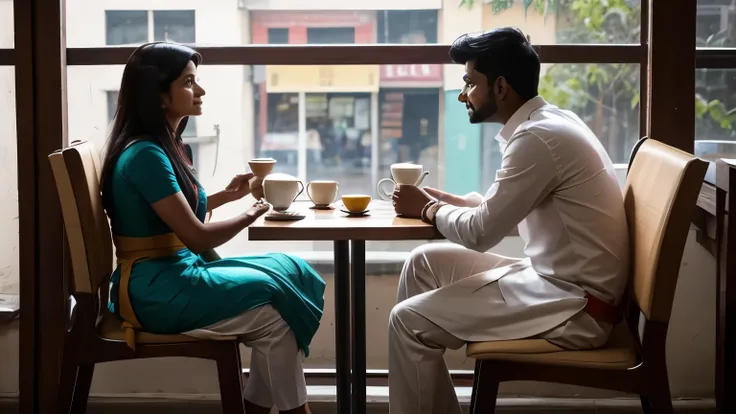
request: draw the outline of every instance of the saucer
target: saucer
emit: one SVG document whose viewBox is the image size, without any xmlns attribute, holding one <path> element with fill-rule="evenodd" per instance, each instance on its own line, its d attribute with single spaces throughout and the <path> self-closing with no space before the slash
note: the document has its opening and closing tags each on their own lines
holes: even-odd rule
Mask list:
<svg viewBox="0 0 736 414">
<path fill-rule="evenodd" d="M 365 210 L 361 212 L 352 212 L 346 209 L 342 208 L 341 207 L 340 211 L 347 214 L 349 216 L 354 217 L 358 217 L 370 215 L 367 213 L 371 210 Z"/>
<path fill-rule="evenodd" d="M 322 204 L 318 205 L 316 204 L 311 207 L 309 207 L 310 209 L 315 210 L 334 210 L 334 206 L 333 208 L 330 204 Z"/>
<path fill-rule="evenodd" d="M 264 220 L 277 221 L 295 221 L 300 220 L 305 218 L 306 216 L 296 211 L 286 210 L 288 211 L 272 211 L 264 216 Z"/>
</svg>

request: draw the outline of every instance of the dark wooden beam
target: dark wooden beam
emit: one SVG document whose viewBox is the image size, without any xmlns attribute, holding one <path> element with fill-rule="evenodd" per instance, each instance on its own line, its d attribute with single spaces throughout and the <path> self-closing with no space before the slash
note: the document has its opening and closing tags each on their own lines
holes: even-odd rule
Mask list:
<svg viewBox="0 0 736 414">
<path fill-rule="evenodd" d="M 197 47 L 203 56 L 204 64 L 223 65 L 320 65 L 421 64 L 443 64 L 452 63 L 448 56 L 449 45 L 377 45 L 307 45 L 255 45 L 216 47 Z M 537 45 L 536 48 L 543 63 L 642 63 L 646 58 L 646 49 L 639 45 Z M 135 49 L 130 47 L 101 47 L 97 48 L 67 48 L 67 60 L 69 65 L 104 65 L 125 64 L 128 58 Z"/>
<path fill-rule="evenodd" d="M 0 49 L 0 66 L 10 66 L 14 65 L 14 49 Z"/>
<path fill-rule="evenodd" d="M 649 41 L 650 5 L 648 0 L 641 2 L 641 12 L 640 43 L 642 47 L 644 55 L 640 67 L 640 83 L 639 88 L 640 92 L 639 107 L 639 137 L 645 136 L 648 129 L 649 99 L 649 81 L 648 77 L 649 67 Z"/>
<path fill-rule="evenodd" d="M 39 350 L 39 413 L 56 413 L 59 375 L 66 321 L 65 317 L 66 303 L 65 263 L 63 223 L 59 199 L 47 155 L 65 145 L 67 137 L 66 54 L 65 21 L 65 0 L 34 0 L 34 85 L 36 97 L 36 147 L 38 218 L 38 231 L 40 236 L 37 241 L 38 262 L 37 266 L 39 327 L 36 345 Z"/>
<path fill-rule="evenodd" d="M 16 100 L 18 147 L 18 173 L 20 244 L 20 288 L 23 307 L 20 325 L 20 379 L 21 413 L 55 413 L 60 359 L 65 328 L 64 309 L 64 241 L 62 216 L 55 186 L 47 156 L 66 142 L 67 128 L 66 91 L 65 0 L 27 0 L 15 2 L 15 28 Z"/>
<path fill-rule="evenodd" d="M 37 285 L 36 281 L 37 269 L 36 244 L 37 238 L 37 200 L 36 185 L 37 171 L 35 159 L 36 143 L 33 64 L 34 60 L 32 23 L 33 17 L 32 1 L 19 1 L 14 6 L 14 44 L 17 51 L 14 57 L 15 68 L 16 110 L 19 222 L 19 268 L 20 298 L 23 303 L 23 316 L 19 322 L 19 398 L 20 412 L 24 414 L 38 414 L 38 364 L 36 344 L 37 336 Z"/>
<path fill-rule="evenodd" d="M 695 19 L 697 7 L 697 0 L 680 0 L 677 7 L 672 7 L 672 3 L 664 0 L 649 0 L 649 55 L 648 66 L 649 116 L 647 128 L 642 134 L 676 147 L 690 153 L 694 151 L 695 110 L 694 89 L 696 40 Z"/>
<path fill-rule="evenodd" d="M 729 69 L 736 70 L 736 48 L 710 48 L 706 49 L 702 48 L 696 51 L 696 69 Z"/>
</svg>

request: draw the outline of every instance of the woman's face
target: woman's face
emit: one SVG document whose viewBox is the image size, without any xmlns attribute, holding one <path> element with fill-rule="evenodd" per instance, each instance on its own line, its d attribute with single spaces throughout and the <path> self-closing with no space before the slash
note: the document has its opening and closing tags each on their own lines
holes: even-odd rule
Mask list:
<svg viewBox="0 0 736 414">
<path fill-rule="evenodd" d="M 163 104 L 168 117 L 180 119 L 186 116 L 197 116 L 202 114 L 202 98 L 205 94 L 204 90 L 197 82 L 197 68 L 193 61 L 189 61 L 187 65 L 179 77 L 171 84 L 169 93 L 163 95 Z"/>
</svg>

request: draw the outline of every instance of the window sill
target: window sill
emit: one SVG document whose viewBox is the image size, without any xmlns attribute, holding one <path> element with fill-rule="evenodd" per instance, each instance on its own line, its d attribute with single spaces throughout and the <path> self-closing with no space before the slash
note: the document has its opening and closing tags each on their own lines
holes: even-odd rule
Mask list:
<svg viewBox="0 0 736 414">
<path fill-rule="evenodd" d="M 15 319 L 19 316 L 20 308 L 20 296 L 15 294 L 0 294 L 0 326 L 10 322 Z"/>
<path fill-rule="evenodd" d="M 398 275 L 405 261 L 409 256 L 410 252 L 406 251 L 390 251 L 366 251 L 366 276 Z M 334 255 L 333 251 L 312 251 L 296 251 L 290 253 L 307 261 L 319 274 L 334 274 Z"/>
</svg>

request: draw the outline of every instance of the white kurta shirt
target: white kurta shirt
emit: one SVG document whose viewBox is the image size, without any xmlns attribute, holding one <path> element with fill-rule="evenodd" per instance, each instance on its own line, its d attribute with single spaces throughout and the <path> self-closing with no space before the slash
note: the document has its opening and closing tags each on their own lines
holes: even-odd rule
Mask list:
<svg viewBox="0 0 736 414">
<path fill-rule="evenodd" d="M 495 181 L 484 197 L 475 195 L 478 206 L 473 208 L 445 206 L 436 211 L 437 229 L 449 240 L 474 250 L 485 252 L 497 244 L 516 226 L 525 244 L 524 251 L 531 265 L 524 269 L 517 269 L 518 277 L 512 277 L 514 270 L 499 276 L 499 286 L 507 303 L 517 309 L 558 301 L 557 317 L 531 314 L 518 316 L 539 318 L 537 329 L 528 330 L 528 335 L 534 335 L 552 328 L 581 310 L 586 301 L 576 300 L 585 296 L 585 291 L 609 303 L 618 304 L 626 285 L 629 263 L 629 238 L 622 193 L 610 158 L 593 132 L 574 114 L 547 103 L 539 96 L 527 102 L 509 119 L 496 138 L 500 143 L 503 154 L 502 167 L 497 171 Z"/>
</svg>

